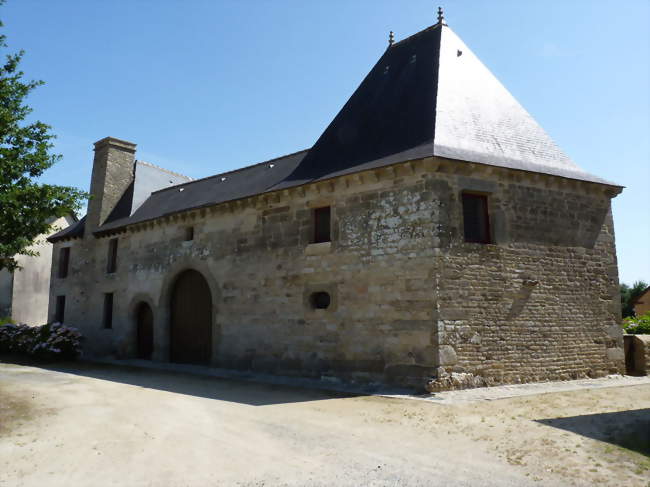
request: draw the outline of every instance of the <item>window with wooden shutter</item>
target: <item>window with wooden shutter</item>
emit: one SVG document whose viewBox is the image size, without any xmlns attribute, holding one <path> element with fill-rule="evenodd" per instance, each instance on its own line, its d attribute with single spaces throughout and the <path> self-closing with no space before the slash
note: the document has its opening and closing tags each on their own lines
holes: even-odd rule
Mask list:
<svg viewBox="0 0 650 487">
<path fill-rule="evenodd" d="M 488 210 L 488 198 L 486 194 L 462 193 L 464 236 L 466 242 L 479 243 L 487 244 L 491 242 L 489 217 Z"/>
</svg>

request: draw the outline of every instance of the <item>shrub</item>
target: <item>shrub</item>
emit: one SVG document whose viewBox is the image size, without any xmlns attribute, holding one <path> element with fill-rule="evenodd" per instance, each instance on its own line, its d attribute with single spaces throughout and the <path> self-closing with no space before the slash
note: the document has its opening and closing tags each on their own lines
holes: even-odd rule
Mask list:
<svg viewBox="0 0 650 487">
<path fill-rule="evenodd" d="M 0 317 L 0 325 L 8 324 L 12 324 L 15 322 L 9 317 Z"/>
<path fill-rule="evenodd" d="M 646 314 L 635 318 L 626 318 L 623 322 L 623 327 L 627 334 L 650 334 L 650 313 Z"/>
<path fill-rule="evenodd" d="M 48 324 L 34 327 L 23 324 L 10 324 L 0 324 L 0 352 L 30 355 L 38 358 L 51 359 L 75 359 L 81 351 L 81 341 L 82 337 L 78 330 L 72 327 L 59 323 Z"/>
</svg>

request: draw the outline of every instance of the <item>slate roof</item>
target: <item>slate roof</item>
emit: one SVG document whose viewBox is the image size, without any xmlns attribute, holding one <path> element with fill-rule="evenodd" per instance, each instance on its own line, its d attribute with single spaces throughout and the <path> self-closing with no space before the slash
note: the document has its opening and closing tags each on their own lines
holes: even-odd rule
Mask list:
<svg viewBox="0 0 650 487">
<path fill-rule="evenodd" d="M 80 238 L 84 235 L 86 216 L 85 216 L 80 219 L 69 226 L 55 233 L 46 239 L 52 243 L 53 242 L 66 239 Z"/>
<path fill-rule="evenodd" d="M 243 198 L 266 192 L 271 187 L 284 180 L 300 163 L 308 151 L 305 150 L 232 171 L 178 185 L 153 192 L 151 195 L 133 215 L 106 223 L 99 228 L 98 233 L 112 231 L 125 225 L 143 222 L 188 209 L 196 209 Z"/>
<path fill-rule="evenodd" d="M 110 218 L 96 233 L 111 232 L 130 224 L 142 222 L 190 209 L 198 208 L 401 162 L 435 156 L 540 173 L 620 187 L 584 171 L 571 161 L 526 111 L 446 24 L 438 23 L 389 47 L 311 149 L 299 152 L 240 169 L 153 192 L 136 211 Z"/>
<path fill-rule="evenodd" d="M 322 135 L 301 164 L 278 188 L 413 159 L 435 156 L 541 173 L 604 184 L 613 184 L 584 171 L 569 159 L 528 113 L 447 25 L 438 23 L 389 47 Z"/>
</svg>

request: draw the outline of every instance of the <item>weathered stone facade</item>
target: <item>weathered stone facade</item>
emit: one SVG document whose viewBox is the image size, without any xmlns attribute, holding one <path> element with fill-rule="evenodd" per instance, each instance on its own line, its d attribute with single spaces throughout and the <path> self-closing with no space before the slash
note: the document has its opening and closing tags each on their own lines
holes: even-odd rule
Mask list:
<svg viewBox="0 0 650 487">
<path fill-rule="evenodd" d="M 438 23 L 390 46 L 311 149 L 196 181 L 134 162 L 135 144 L 110 138 L 96 143 L 89 210 L 86 223 L 53 238 L 59 246 L 71 246 L 71 276 L 52 280 L 51 315 L 65 306 L 65 321 L 83 329 L 88 354 L 208 363 L 228 368 L 287 374 L 441 388 L 602 375 L 624 370 L 616 256 L 610 201 L 623 188 L 588 173 L 572 162 L 440 17 Z M 107 261 L 117 254 L 116 270 Z"/>
<path fill-rule="evenodd" d="M 71 278 L 58 280 L 53 265 L 53 297 L 65 293 L 69 301 L 66 321 L 83 329 L 89 354 L 135 356 L 135 309 L 142 300 L 154 309 L 154 360 L 168 360 L 169 293 L 175 277 L 188 267 L 198 270 L 210 283 L 213 305 L 213 366 L 316 377 L 335 375 L 347 379 L 421 385 L 441 372 L 463 372 L 482 377 L 487 384 L 591 376 L 623 371 L 624 363 L 619 317 L 617 266 L 610 208 L 611 190 L 601 185 L 453 161 L 430 158 L 166 217 L 102 239 L 91 235 L 57 244 L 71 246 Z M 465 243 L 463 237 L 460 193 L 467 191 L 489 191 L 494 244 Z M 332 243 L 311 244 L 312 208 L 332 205 Z M 102 294 L 115 292 L 115 321 L 111 331 L 101 328 Z M 327 290 L 334 300 L 327 310 L 310 309 L 308 298 L 311 291 Z M 106 274 L 108 241 L 119 237 L 117 273 Z M 183 241 L 184 229 L 189 225 L 195 228 L 194 241 Z"/>
</svg>

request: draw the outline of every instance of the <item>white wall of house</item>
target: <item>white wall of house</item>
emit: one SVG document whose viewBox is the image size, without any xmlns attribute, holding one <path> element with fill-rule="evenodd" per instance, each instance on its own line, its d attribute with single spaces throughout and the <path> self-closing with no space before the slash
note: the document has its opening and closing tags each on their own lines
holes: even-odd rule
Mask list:
<svg viewBox="0 0 650 487">
<path fill-rule="evenodd" d="M 13 274 L 5 270 L 0 270 L 0 318 L 8 317 L 11 313 L 12 292 L 13 286 Z"/>
<path fill-rule="evenodd" d="M 14 272 L 13 276 L 6 271 L 0 272 L 0 315 L 2 315 L 4 300 L 9 302 L 4 306 L 10 309 L 11 317 L 14 321 L 31 325 L 38 325 L 46 323 L 48 319 L 49 291 L 52 261 L 52 252 L 53 246 L 46 239 L 47 235 L 41 235 L 29 249 L 37 251 L 39 255 L 33 257 L 21 255 L 16 258 L 21 268 Z M 51 234 L 60 230 L 72 224 L 74 220 L 69 216 L 65 216 L 54 221 Z"/>
</svg>

